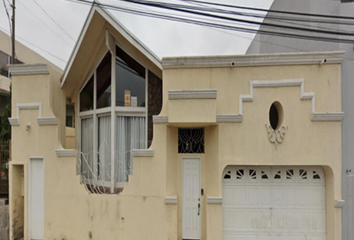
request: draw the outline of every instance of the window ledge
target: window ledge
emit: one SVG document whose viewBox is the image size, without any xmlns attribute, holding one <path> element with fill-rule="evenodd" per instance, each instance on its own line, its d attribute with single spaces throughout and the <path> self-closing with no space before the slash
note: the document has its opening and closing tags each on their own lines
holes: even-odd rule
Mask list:
<svg viewBox="0 0 354 240">
<path fill-rule="evenodd" d="M 151 149 L 133 149 L 132 152 L 133 157 L 153 157 L 153 150 Z"/>
</svg>

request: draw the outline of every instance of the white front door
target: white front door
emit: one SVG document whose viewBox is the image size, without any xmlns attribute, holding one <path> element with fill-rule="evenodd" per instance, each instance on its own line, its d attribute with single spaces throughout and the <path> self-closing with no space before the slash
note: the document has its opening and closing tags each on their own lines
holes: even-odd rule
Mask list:
<svg viewBox="0 0 354 240">
<path fill-rule="evenodd" d="M 34 159 L 30 159 L 29 170 L 29 240 L 44 240 L 44 174 L 43 159 L 36 158 Z"/>
<path fill-rule="evenodd" d="M 183 208 L 182 213 L 182 239 L 201 239 L 201 221 L 200 196 L 201 192 L 200 181 L 200 158 L 187 158 L 183 158 L 182 169 L 183 169 L 182 178 L 183 185 L 182 186 L 182 204 Z"/>
</svg>

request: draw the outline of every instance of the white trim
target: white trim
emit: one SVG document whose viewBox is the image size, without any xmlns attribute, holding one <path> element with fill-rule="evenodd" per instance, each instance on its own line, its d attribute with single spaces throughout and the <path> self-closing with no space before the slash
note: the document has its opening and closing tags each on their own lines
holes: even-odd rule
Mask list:
<svg viewBox="0 0 354 240">
<path fill-rule="evenodd" d="M 338 208 L 343 208 L 344 204 L 345 204 L 345 200 L 335 200 L 335 206 L 333 207 Z"/>
<path fill-rule="evenodd" d="M 37 118 L 37 121 L 40 126 L 49 125 L 57 125 L 57 120 L 54 116 L 54 118 Z"/>
<path fill-rule="evenodd" d="M 312 121 L 342 121 L 344 113 L 341 112 L 337 113 L 331 112 L 333 113 L 316 113 L 315 108 L 315 93 L 311 92 L 304 92 L 304 79 L 287 79 L 285 80 L 258 80 L 250 81 L 250 94 L 244 95 L 239 95 L 239 115 L 243 115 L 243 102 L 253 102 L 253 89 L 256 88 L 280 87 L 287 87 L 300 86 L 300 100 L 311 100 L 311 110 L 313 115 L 312 117 Z"/>
<path fill-rule="evenodd" d="M 345 52 L 341 51 L 327 51 L 329 52 L 284 53 L 268 54 L 246 55 L 238 55 L 216 56 L 205 56 L 183 57 L 168 57 L 162 59 L 162 63 L 163 69 L 184 68 L 226 67 L 255 66 L 270 66 L 310 64 L 322 64 L 326 59 L 326 64 L 331 63 L 342 63 Z"/>
<path fill-rule="evenodd" d="M 153 123 L 156 124 L 167 124 L 168 122 L 168 116 L 152 116 L 153 118 Z"/>
<path fill-rule="evenodd" d="M 11 126 L 19 126 L 20 124 L 19 119 L 17 118 L 8 118 L 9 122 Z"/>
<path fill-rule="evenodd" d="M 128 30 L 112 15 L 107 11 L 100 7 L 95 5 L 91 9 L 86 20 L 83 28 L 81 32 L 78 40 L 69 59 L 68 63 L 64 71 L 63 77 L 61 82 L 61 86 L 63 86 L 69 73 L 73 63 L 76 58 L 78 51 L 80 48 L 83 40 L 86 35 L 88 28 L 91 24 L 92 19 L 95 12 L 99 13 L 115 30 L 119 33 L 132 45 L 160 69 L 162 70 L 162 66 L 161 61 L 156 55 L 141 42 Z"/>
<path fill-rule="evenodd" d="M 168 93 L 169 100 L 188 99 L 216 99 L 217 97 L 217 90 L 215 89 L 191 89 L 189 90 L 169 90 Z"/>
<path fill-rule="evenodd" d="M 221 197 L 209 197 L 208 195 L 207 200 L 207 204 L 222 204 L 223 202 L 223 198 Z"/>
<path fill-rule="evenodd" d="M 56 149 L 55 152 L 56 150 L 57 157 L 75 157 L 76 155 L 75 150 L 73 149 Z"/>
<path fill-rule="evenodd" d="M 312 117 L 312 121 L 314 122 L 323 121 L 342 121 L 344 116 L 344 113 L 342 112 L 340 113 L 314 113 Z"/>
<path fill-rule="evenodd" d="M 153 150 L 151 149 L 132 149 L 132 156 L 135 157 L 153 157 Z"/>
<path fill-rule="evenodd" d="M 216 122 L 219 123 L 238 123 L 242 122 L 243 118 L 243 116 L 241 115 L 217 115 L 216 118 Z"/>
<path fill-rule="evenodd" d="M 177 205 L 177 196 L 168 196 L 170 197 L 165 197 L 165 204 L 170 205 Z"/>
<path fill-rule="evenodd" d="M 45 64 L 12 64 L 7 68 L 9 68 L 9 72 L 10 72 L 12 76 L 28 75 L 32 75 L 49 74 L 48 66 Z"/>
</svg>

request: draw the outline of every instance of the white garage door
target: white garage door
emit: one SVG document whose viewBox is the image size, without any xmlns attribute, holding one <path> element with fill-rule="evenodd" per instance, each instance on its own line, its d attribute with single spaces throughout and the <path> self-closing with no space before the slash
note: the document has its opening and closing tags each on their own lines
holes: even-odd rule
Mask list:
<svg viewBox="0 0 354 240">
<path fill-rule="evenodd" d="M 325 221 L 325 177 L 322 168 L 312 167 L 227 167 L 224 172 L 223 183 L 223 240 L 230 240 L 326 240 Z"/>
</svg>

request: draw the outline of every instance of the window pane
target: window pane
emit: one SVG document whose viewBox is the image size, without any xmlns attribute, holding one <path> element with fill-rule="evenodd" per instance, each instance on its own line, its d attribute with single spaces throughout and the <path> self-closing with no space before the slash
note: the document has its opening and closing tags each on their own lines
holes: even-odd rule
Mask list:
<svg viewBox="0 0 354 240">
<path fill-rule="evenodd" d="M 131 175 L 133 172 L 133 161 L 131 151 L 133 149 L 142 149 L 146 148 L 145 123 L 145 117 L 125 117 L 117 116 L 116 143 L 116 156 L 117 182 L 124 182 L 128 181 L 128 175 Z"/>
<path fill-rule="evenodd" d="M 6 77 L 8 77 L 8 68 L 7 66 L 9 63 L 8 55 L 5 53 L 1 51 L 0 52 L 0 75 L 2 75 Z"/>
<path fill-rule="evenodd" d="M 116 66 L 116 106 L 120 106 L 145 107 L 145 68 L 129 56 L 117 46 Z"/>
<path fill-rule="evenodd" d="M 80 94 L 80 112 L 84 111 L 93 110 L 93 100 L 94 82 L 94 77 L 92 76 Z"/>
<path fill-rule="evenodd" d="M 97 109 L 111 106 L 111 56 L 110 52 L 108 52 L 100 64 L 97 69 L 97 105 Z"/>
<path fill-rule="evenodd" d="M 88 179 L 92 179 L 94 174 L 93 163 L 93 118 L 88 118 L 86 119 L 82 119 L 81 122 L 81 151 L 79 159 L 81 164 L 81 174 L 84 178 Z"/>
<path fill-rule="evenodd" d="M 110 181 L 111 177 L 111 122 L 111 116 L 104 116 L 98 118 L 98 174 L 98 180 L 106 181 Z"/>
</svg>

